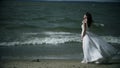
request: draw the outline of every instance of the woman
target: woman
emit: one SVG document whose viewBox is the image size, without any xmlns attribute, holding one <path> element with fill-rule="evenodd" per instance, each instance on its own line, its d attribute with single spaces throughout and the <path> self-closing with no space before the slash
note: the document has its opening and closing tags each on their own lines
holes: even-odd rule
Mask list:
<svg viewBox="0 0 120 68">
<path fill-rule="evenodd" d="M 98 64 L 99 63 L 105 62 L 107 60 L 111 58 L 113 58 L 111 57 L 117 53 L 117 50 L 111 45 L 106 42 L 98 36 L 90 32 L 89 29 L 93 21 L 92 19 L 92 15 L 88 12 L 84 15 L 83 19 L 84 18 L 82 22 L 82 27 L 81 25 L 82 29 L 81 36 L 82 41 L 83 51 L 84 57 L 82 62 L 80 63 L 87 63 L 94 62 Z"/>
</svg>

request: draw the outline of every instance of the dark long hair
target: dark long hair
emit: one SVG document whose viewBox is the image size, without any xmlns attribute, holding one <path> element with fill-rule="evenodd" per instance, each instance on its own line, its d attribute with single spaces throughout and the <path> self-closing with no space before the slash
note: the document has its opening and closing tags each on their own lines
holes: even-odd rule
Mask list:
<svg viewBox="0 0 120 68">
<path fill-rule="evenodd" d="M 90 27 L 93 21 L 91 13 L 87 12 L 86 13 L 85 15 L 87 16 L 87 23 L 88 27 Z"/>
</svg>

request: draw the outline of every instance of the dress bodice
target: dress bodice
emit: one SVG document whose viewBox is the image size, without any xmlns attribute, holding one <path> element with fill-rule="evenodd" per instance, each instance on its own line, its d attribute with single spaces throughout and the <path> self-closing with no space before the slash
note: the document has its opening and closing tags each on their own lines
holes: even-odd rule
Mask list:
<svg viewBox="0 0 120 68">
<path fill-rule="evenodd" d="M 84 24 L 83 26 L 84 22 L 82 20 L 82 24 L 81 27 L 83 31 L 84 29 Z M 86 24 L 86 31 L 90 31 L 89 30 L 87 23 Z"/>
</svg>

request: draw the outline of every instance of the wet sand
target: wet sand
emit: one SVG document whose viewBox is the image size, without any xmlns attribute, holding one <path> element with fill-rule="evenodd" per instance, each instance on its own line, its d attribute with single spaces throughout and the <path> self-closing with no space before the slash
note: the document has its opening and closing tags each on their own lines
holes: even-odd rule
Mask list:
<svg viewBox="0 0 120 68">
<path fill-rule="evenodd" d="M 105 64 L 96 64 L 92 63 L 86 64 L 81 63 L 81 60 L 57 60 L 53 59 L 49 60 L 41 60 L 38 59 L 34 60 L 1 60 L 0 63 L 0 68 L 120 68 L 120 61 L 119 60 L 115 60 Z"/>
</svg>

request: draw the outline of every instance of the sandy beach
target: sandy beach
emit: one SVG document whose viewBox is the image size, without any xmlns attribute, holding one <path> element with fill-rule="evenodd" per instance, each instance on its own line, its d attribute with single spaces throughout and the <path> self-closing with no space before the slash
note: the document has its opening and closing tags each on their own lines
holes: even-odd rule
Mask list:
<svg viewBox="0 0 120 68">
<path fill-rule="evenodd" d="M 0 68 L 120 68 L 120 61 L 119 63 L 117 59 L 117 62 L 116 60 L 109 62 L 111 63 L 103 64 L 94 64 L 92 63 L 88 64 L 84 64 L 80 63 L 80 60 L 54 60 L 50 59 L 52 60 L 4 60 L 0 61 Z"/>
</svg>

